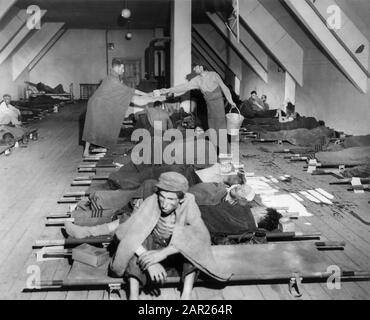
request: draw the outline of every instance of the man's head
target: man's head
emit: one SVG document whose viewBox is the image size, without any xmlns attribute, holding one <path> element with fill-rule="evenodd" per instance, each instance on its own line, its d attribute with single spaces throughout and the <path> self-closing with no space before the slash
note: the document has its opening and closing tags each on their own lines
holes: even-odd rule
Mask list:
<svg viewBox="0 0 370 320">
<path fill-rule="evenodd" d="M 262 101 L 265 102 L 267 101 L 267 96 L 266 95 L 262 95 L 261 98 Z"/>
<path fill-rule="evenodd" d="M 184 200 L 185 194 L 189 188 L 189 184 L 187 179 L 182 175 L 176 172 L 167 172 L 161 174 L 156 185 L 157 189 L 158 200 L 159 204 L 162 214 L 168 215 L 175 211 L 178 207 Z"/>
<path fill-rule="evenodd" d="M 271 208 L 267 209 L 262 207 L 259 207 L 255 208 L 251 208 L 251 211 L 254 217 L 256 223 L 258 227 L 264 229 L 268 231 L 273 231 L 277 229 L 278 227 L 279 221 L 281 217 L 282 219 L 282 215 L 276 211 L 277 210 Z"/>
<path fill-rule="evenodd" d="M 161 101 L 155 101 L 153 105 L 154 108 L 162 108 L 163 104 Z"/>
<path fill-rule="evenodd" d="M 11 95 L 9 94 L 4 94 L 3 97 L 4 102 L 8 105 L 9 103 L 10 105 L 11 99 Z"/>
<path fill-rule="evenodd" d="M 200 65 L 195 65 L 193 69 L 194 73 L 199 74 L 203 73 L 205 70 L 204 66 Z"/>
<path fill-rule="evenodd" d="M 233 188 L 230 191 L 230 195 L 232 199 L 236 200 L 239 204 L 243 206 L 249 204 L 247 203 L 251 201 L 254 199 L 255 195 L 253 189 L 249 186 L 245 184 L 243 185 L 237 185 Z"/>
<path fill-rule="evenodd" d="M 255 91 L 253 91 L 249 94 L 251 94 L 251 98 L 256 99 L 257 97 L 257 92 Z"/>
<path fill-rule="evenodd" d="M 112 68 L 117 74 L 121 76 L 122 74 L 123 76 L 124 70 L 124 64 L 122 60 L 115 58 L 112 61 Z"/>
<path fill-rule="evenodd" d="M 236 173 L 238 174 L 229 175 L 225 177 L 224 182 L 226 184 L 230 186 L 237 185 L 244 185 L 246 182 L 245 175 L 240 172 Z"/>
<path fill-rule="evenodd" d="M 293 115 L 295 112 L 295 105 L 290 102 L 289 101 L 286 107 L 286 112 L 288 116 L 291 115 Z"/>
</svg>

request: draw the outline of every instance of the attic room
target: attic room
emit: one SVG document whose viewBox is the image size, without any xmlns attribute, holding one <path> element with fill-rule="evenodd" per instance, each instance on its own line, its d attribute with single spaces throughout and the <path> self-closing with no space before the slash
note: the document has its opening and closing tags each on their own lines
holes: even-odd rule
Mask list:
<svg viewBox="0 0 370 320">
<path fill-rule="evenodd" d="M 0 228 L 0 299 L 8 300 L 368 300 L 370 296 L 370 124 L 370 2 L 366 0 L 6 0 L 0 0 L 0 177 L 1 181 Z"/>
</svg>

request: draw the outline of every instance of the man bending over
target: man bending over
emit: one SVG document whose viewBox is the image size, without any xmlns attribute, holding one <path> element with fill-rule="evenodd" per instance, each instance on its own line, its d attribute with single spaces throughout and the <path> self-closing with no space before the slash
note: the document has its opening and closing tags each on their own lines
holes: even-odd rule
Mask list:
<svg viewBox="0 0 370 320">
<path fill-rule="evenodd" d="M 196 268 L 219 280 L 227 280 L 230 275 L 226 275 L 219 269 L 212 253 L 209 233 L 201 218 L 199 209 L 192 195 L 187 193 L 188 189 L 188 182 L 183 175 L 173 172 L 168 172 L 161 175 L 157 184 L 157 192 L 146 199 L 134 214 L 125 222 L 118 227 L 115 235 L 120 241 L 119 245 L 110 265 L 110 269 L 117 275 L 128 279 L 130 290 L 130 299 L 138 299 L 140 286 L 146 285 L 148 279 L 154 282 L 163 283 L 167 276 L 165 266 L 182 267 L 182 272 L 184 283 L 181 299 L 190 299 L 194 281 L 196 276 Z"/>
</svg>

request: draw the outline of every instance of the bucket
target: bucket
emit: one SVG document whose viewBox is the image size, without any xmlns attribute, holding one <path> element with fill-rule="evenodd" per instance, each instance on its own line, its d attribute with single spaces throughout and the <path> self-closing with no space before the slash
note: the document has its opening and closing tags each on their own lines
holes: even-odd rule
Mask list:
<svg viewBox="0 0 370 320">
<path fill-rule="evenodd" d="M 229 112 L 226 116 L 227 126 L 227 133 L 232 136 L 240 135 L 239 134 L 239 130 L 244 120 L 244 118 L 240 113 L 239 109 L 236 107 L 232 107 L 230 110 L 230 111 L 234 108 L 238 109 L 238 113 L 233 113 Z"/>
</svg>

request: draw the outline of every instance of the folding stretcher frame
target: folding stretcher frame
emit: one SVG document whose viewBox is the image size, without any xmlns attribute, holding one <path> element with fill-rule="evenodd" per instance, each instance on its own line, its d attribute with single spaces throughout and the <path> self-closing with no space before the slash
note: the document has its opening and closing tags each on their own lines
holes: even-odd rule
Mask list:
<svg viewBox="0 0 370 320">
<path fill-rule="evenodd" d="M 351 270 L 344 265 L 340 266 L 333 266 L 331 261 L 324 251 L 318 249 L 323 247 L 322 243 L 315 245 L 311 243 L 268 243 L 270 244 L 250 245 L 212 246 L 213 254 L 221 269 L 225 272 L 232 275 L 223 285 L 238 284 L 259 284 L 286 283 L 290 292 L 296 296 L 301 296 L 300 285 L 304 282 L 308 283 L 312 282 L 316 283 L 328 281 L 329 277 L 336 277 L 342 281 L 370 281 L 370 271 L 356 270 Z M 74 262 L 68 276 L 64 279 L 52 280 L 44 279 L 35 283 L 33 287 L 24 290 L 31 290 L 66 289 L 74 287 L 94 289 L 104 287 L 108 287 L 110 291 L 120 289 L 124 283 L 123 278 L 114 278 L 107 276 L 108 262 L 102 266 L 97 268 Z M 165 285 L 179 284 L 179 277 L 167 277 Z M 200 277 L 196 285 L 212 282 L 220 283 L 209 277 L 204 278 Z M 70 255 L 70 251 L 65 251 L 58 254 Z M 53 254 L 58 255 L 57 250 Z"/>
</svg>

